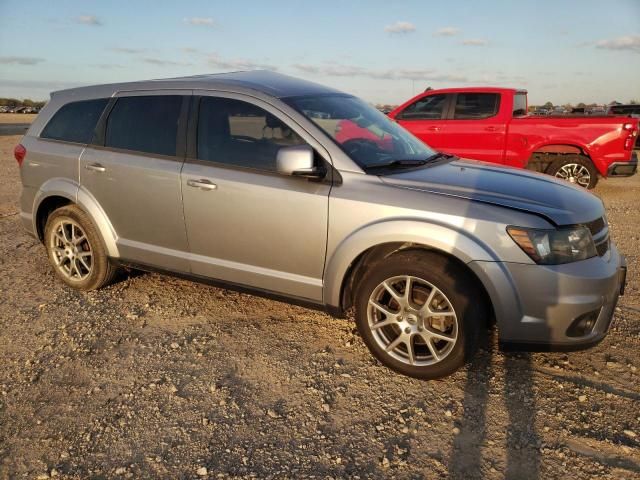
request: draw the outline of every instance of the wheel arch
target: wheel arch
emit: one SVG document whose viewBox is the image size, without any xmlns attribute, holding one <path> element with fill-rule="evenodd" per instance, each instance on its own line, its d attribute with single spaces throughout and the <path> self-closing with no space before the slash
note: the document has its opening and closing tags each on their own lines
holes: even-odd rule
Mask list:
<svg viewBox="0 0 640 480">
<path fill-rule="evenodd" d="M 453 261 L 472 276 L 485 295 L 487 291 L 479 277 L 468 267 L 468 263 L 474 260 L 496 261 L 497 257 L 488 247 L 464 232 L 455 230 L 448 226 L 412 221 L 395 221 L 393 222 L 383 222 L 368 226 L 356 232 L 342 242 L 336 249 L 327 263 L 325 270 L 324 302 L 332 313 L 342 316 L 352 306 L 353 292 L 361 276 L 371 265 L 400 251 L 413 250 L 433 252 Z M 486 295 L 487 302 L 490 306 L 490 297 Z"/>
<path fill-rule="evenodd" d="M 43 241 L 44 229 L 48 216 L 56 209 L 66 205 L 76 205 L 89 215 L 101 236 L 109 256 L 115 258 L 120 257 L 117 245 L 117 236 L 113 227 L 106 214 L 92 195 L 76 183 L 66 179 L 52 179 L 43 185 L 36 196 L 34 203 L 33 215 L 34 229 L 40 241 Z"/>
</svg>

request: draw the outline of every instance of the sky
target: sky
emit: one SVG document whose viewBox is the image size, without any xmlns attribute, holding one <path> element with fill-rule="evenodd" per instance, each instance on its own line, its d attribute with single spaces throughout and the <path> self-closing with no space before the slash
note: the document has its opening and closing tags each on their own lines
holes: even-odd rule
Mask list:
<svg viewBox="0 0 640 480">
<path fill-rule="evenodd" d="M 258 1 L 236 0 L 217 1 L 109 0 L 0 0 L 0 96 L 47 100 L 51 91 L 83 85 L 254 69 L 268 69 L 325 84 L 356 95 L 372 103 L 401 103 L 429 86 L 436 88 L 478 85 L 508 86 L 528 89 L 530 104 L 596 102 L 640 100 L 640 0 L 496 0 L 476 1 L 388 0 Z"/>
</svg>

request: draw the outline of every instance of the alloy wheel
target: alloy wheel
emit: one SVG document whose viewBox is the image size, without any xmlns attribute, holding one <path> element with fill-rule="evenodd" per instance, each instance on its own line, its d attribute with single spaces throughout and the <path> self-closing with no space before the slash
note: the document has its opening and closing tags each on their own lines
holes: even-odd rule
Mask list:
<svg viewBox="0 0 640 480">
<path fill-rule="evenodd" d="M 50 242 L 50 246 L 53 258 L 58 269 L 65 277 L 73 281 L 80 281 L 84 280 L 91 274 L 93 267 L 93 251 L 85 233 L 78 223 L 68 218 L 64 218 L 56 222 L 51 231 Z"/>
<path fill-rule="evenodd" d="M 555 176 L 562 179 L 578 185 L 587 189 L 591 181 L 591 175 L 589 171 L 585 166 L 578 163 L 569 163 L 564 165 L 556 172 Z"/>
<path fill-rule="evenodd" d="M 432 284 L 420 278 L 412 276 L 396 276 L 383 281 L 373 291 L 368 301 L 367 317 L 370 330 L 378 346 L 390 356 L 399 361 L 412 366 L 428 366 L 442 361 L 453 350 L 458 338 L 458 318 L 450 301 L 442 291 Z"/>
</svg>

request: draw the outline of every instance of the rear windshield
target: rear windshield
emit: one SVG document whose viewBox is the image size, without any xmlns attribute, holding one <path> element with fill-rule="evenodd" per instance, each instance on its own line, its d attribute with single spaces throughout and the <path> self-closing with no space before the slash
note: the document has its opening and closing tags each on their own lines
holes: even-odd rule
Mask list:
<svg viewBox="0 0 640 480">
<path fill-rule="evenodd" d="M 525 93 L 515 93 L 514 98 L 513 113 L 511 114 L 515 117 L 527 115 L 527 97 Z"/>
<path fill-rule="evenodd" d="M 68 103 L 58 110 L 42 131 L 40 137 L 45 138 L 84 144 L 89 143 L 92 139 L 96 125 L 102 113 L 108 102 L 108 99 L 94 99 L 90 100 Z"/>
</svg>

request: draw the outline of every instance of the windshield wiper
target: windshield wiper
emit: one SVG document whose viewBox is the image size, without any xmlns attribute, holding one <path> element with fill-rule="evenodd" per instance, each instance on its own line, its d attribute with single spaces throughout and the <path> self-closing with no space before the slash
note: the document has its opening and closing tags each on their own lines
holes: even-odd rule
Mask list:
<svg viewBox="0 0 640 480">
<path fill-rule="evenodd" d="M 412 160 L 406 159 L 404 160 L 394 160 L 390 162 L 371 165 L 368 165 L 363 168 L 366 170 L 378 169 L 391 168 L 395 168 L 410 167 L 421 166 L 427 164 L 430 160 Z"/>
<path fill-rule="evenodd" d="M 455 157 L 455 155 L 445 153 L 441 152 L 438 152 L 428 157 L 426 161 L 429 162 L 441 159 L 446 159 Z"/>
</svg>

